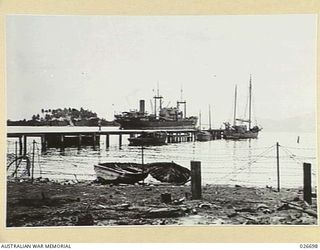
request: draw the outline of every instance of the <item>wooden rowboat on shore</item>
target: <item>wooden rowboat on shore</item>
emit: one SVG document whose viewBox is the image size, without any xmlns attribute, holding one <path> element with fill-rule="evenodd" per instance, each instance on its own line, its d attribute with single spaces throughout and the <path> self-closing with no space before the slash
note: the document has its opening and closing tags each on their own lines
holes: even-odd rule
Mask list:
<svg viewBox="0 0 320 250">
<path fill-rule="evenodd" d="M 102 183 L 110 183 L 117 184 L 121 183 L 128 184 L 133 184 L 143 180 L 147 177 L 148 173 L 147 171 L 144 171 L 144 168 L 142 164 L 134 163 L 115 163 L 109 162 L 111 163 L 101 163 L 93 166 L 96 173 L 98 181 Z"/>
<path fill-rule="evenodd" d="M 190 170 L 177 164 L 173 162 L 158 162 L 145 164 L 133 163 L 129 163 L 110 162 L 106 163 L 101 163 L 94 165 L 94 169 L 96 173 L 98 182 L 105 184 L 110 183 L 117 184 L 121 183 L 126 184 L 133 184 L 143 180 L 150 174 L 152 177 L 161 182 L 176 184 L 184 184 L 190 180 Z"/>
</svg>

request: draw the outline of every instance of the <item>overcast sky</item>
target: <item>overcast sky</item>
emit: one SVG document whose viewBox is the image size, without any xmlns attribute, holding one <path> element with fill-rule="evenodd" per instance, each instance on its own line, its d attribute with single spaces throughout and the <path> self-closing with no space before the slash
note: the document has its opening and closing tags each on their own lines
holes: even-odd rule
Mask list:
<svg viewBox="0 0 320 250">
<path fill-rule="evenodd" d="M 219 16 L 36 16 L 26 16 L 21 15 L 6 17 L 7 89 L 7 103 L 8 119 L 30 119 L 33 114 L 41 113 L 41 109 L 72 107 L 78 108 L 82 107 L 97 112 L 99 116 L 112 120 L 114 111 L 118 112 L 138 108 L 138 99 L 146 99 L 146 108 L 150 110 L 150 100 L 159 81 L 160 92 L 164 97 L 164 105 L 173 106 L 180 97 L 180 89 L 183 88 L 183 96 L 187 101 L 187 115 L 197 115 L 201 109 L 203 123 L 207 122 L 208 107 L 210 103 L 215 126 L 232 119 L 234 85 L 238 85 L 239 116 L 243 115 L 247 99 L 249 78 L 252 73 L 254 101 L 254 116 L 260 118 L 282 119 L 315 112 L 316 50 L 316 15 Z"/>
</svg>

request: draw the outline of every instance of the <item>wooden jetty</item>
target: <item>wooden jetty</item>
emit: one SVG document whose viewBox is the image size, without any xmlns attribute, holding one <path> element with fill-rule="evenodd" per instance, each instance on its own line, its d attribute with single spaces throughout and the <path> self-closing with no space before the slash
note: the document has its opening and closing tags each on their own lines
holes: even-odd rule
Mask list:
<svg viewBox="0 0 320 250">
<path fill-rule="evenodd" d="M 63 148 L 71 146 L 80 146 L 91 145 L 94 147 L 99 145 L 102 135 L 105 136 L 106 143 L 106 147 L 109 148 L 110 146 L 110 136 L 114 135 L 118 136 L 119 140 L 119 147 L 123 146 L 122 145 L 122 135 L 129 135 L 130 137 L 134 137 L 144 132 L 167 131 L 167 143 L 172 143 L 191 142 L 196 140 L 195 135 L 197 131 L 196 129 L 184 129 L 152 130 L 120 130 L 98 131 L 81 131 L 81 128 L 79 126 L 79 131 L 65 131 L 53 132 L 49 131 L 43 132 L 8 132 L 7 135 L 8 138 L 19 138 L 19 155 L 26 155 L 27 147 L 27 142 L 28 138 L 33 137 L 37 137 L 41 138 L 41 145 L 42 151 L 46 151 L 47 147 L 56 147 Z M 223 130 L 219 129 L 212 129 L 208 130 L 212 135 L 213 139 L 223 139 Z"/>
</svg>

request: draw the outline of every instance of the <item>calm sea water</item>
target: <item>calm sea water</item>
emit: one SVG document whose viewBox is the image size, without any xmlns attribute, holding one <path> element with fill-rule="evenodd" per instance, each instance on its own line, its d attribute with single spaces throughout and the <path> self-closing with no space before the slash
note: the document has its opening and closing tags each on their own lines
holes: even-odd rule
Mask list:
<svg viewBox="0 0 320 250">
<path fill-rule="evenodd" d="M 265 187 L 267 185 L 277 187 L 276 142 L 280 143 L 280 179 L 281 187 L 301 187 L 303 183 L 303 162 L 308 162 L 312 164 L 312 185 L 317 187 L 316 146 L 316 135 L 312 133 L 280 133 L 262 131 L 257 139 L 237 141 L 225 140 L 217 140 L 205 142 L 188 142 L 148 147 L 144 151 L 144 162 L 173 161 L 185 167 L 190 168 L 190 161 L 194 160 L 201 161 L 202 178 L 203 184 L 221 184 L 232 185 L 237 184 L 241 185 Z M 55 148 L 48 149 L 45 153 L 41 153 L 41 146 L 39 138 L 28 138 L 28 153 L 32 158 L 32 141 L 36 140 L 35 153 L 35 177 L 46 177 L 50 179 L 61 180 L 65 179 L 92 180 L 96 178 L 93 165 L 100 162 L 141 162 L 141 147 L 128 146 L 127 135 L 122 138 L 123 146 L 119 148 L 118 135 L 110 135 L 110 147 L 106 149 L 105 136 L 101 136 L 100 146 L 94 149 L 90 146 L 79 149 L 75 148 L 67 148 L 63 151 Z M 99 131 L 94 127 L 8 127 L 8 132 L 23 131 Z M 14 156 L 16 138 L 7 138 L 7 153 L 8 163 Z M 115 126 L 101 130 L 118 130 Z M 298 144 L 297 140 L 298 135 L 300 139 Z"/>
</svg>

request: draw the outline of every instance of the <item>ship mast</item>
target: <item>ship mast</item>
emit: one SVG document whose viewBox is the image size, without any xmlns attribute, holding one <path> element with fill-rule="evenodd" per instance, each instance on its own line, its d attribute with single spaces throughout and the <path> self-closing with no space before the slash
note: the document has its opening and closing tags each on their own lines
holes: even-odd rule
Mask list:
<svg viewBox="0 0 320 250">
<path fill-rule="evenodd" d="M 182 87 L 180 91 L 181 91 L 180 101 L 177 101 L 177 108 L 179 109 L 180 108 L 180 104 L 184 105 L 184 108 L 183 117 L 186 118 L 186 101 L 183 101 L 183 95 L 182 97 L 183 91 Z"/>
<path fill-rule="evenodd" d="M 236 112 L 237 98 L 237 84 L 235 87 L 235 93 L 234 108 L 234 113 L 233 122 L 233 126 L 236 126 Z"/>
<path fill-rule="evenodd" d="M 162 98 L 164 97 L 160 96 L 159 91 L 159 82 L 157 85 L 157 92 L 155 96 L 154 97 L 154 114 L 156 118 L 158 117 L 157 110 L 157 100 L 159 100 L 159 106 L 161 111 L 162 107 Z"/>
<path fill-rule="evenodd" d="M 249 121 L 248 119 L 249 127 L 249 131 L 251 128 L 251 107 L 252 99 L 251 101 L 252 97 L 251 99 L 252 93 L 252 78 L 250 73 L 249 88 Z"/>
</svg>

